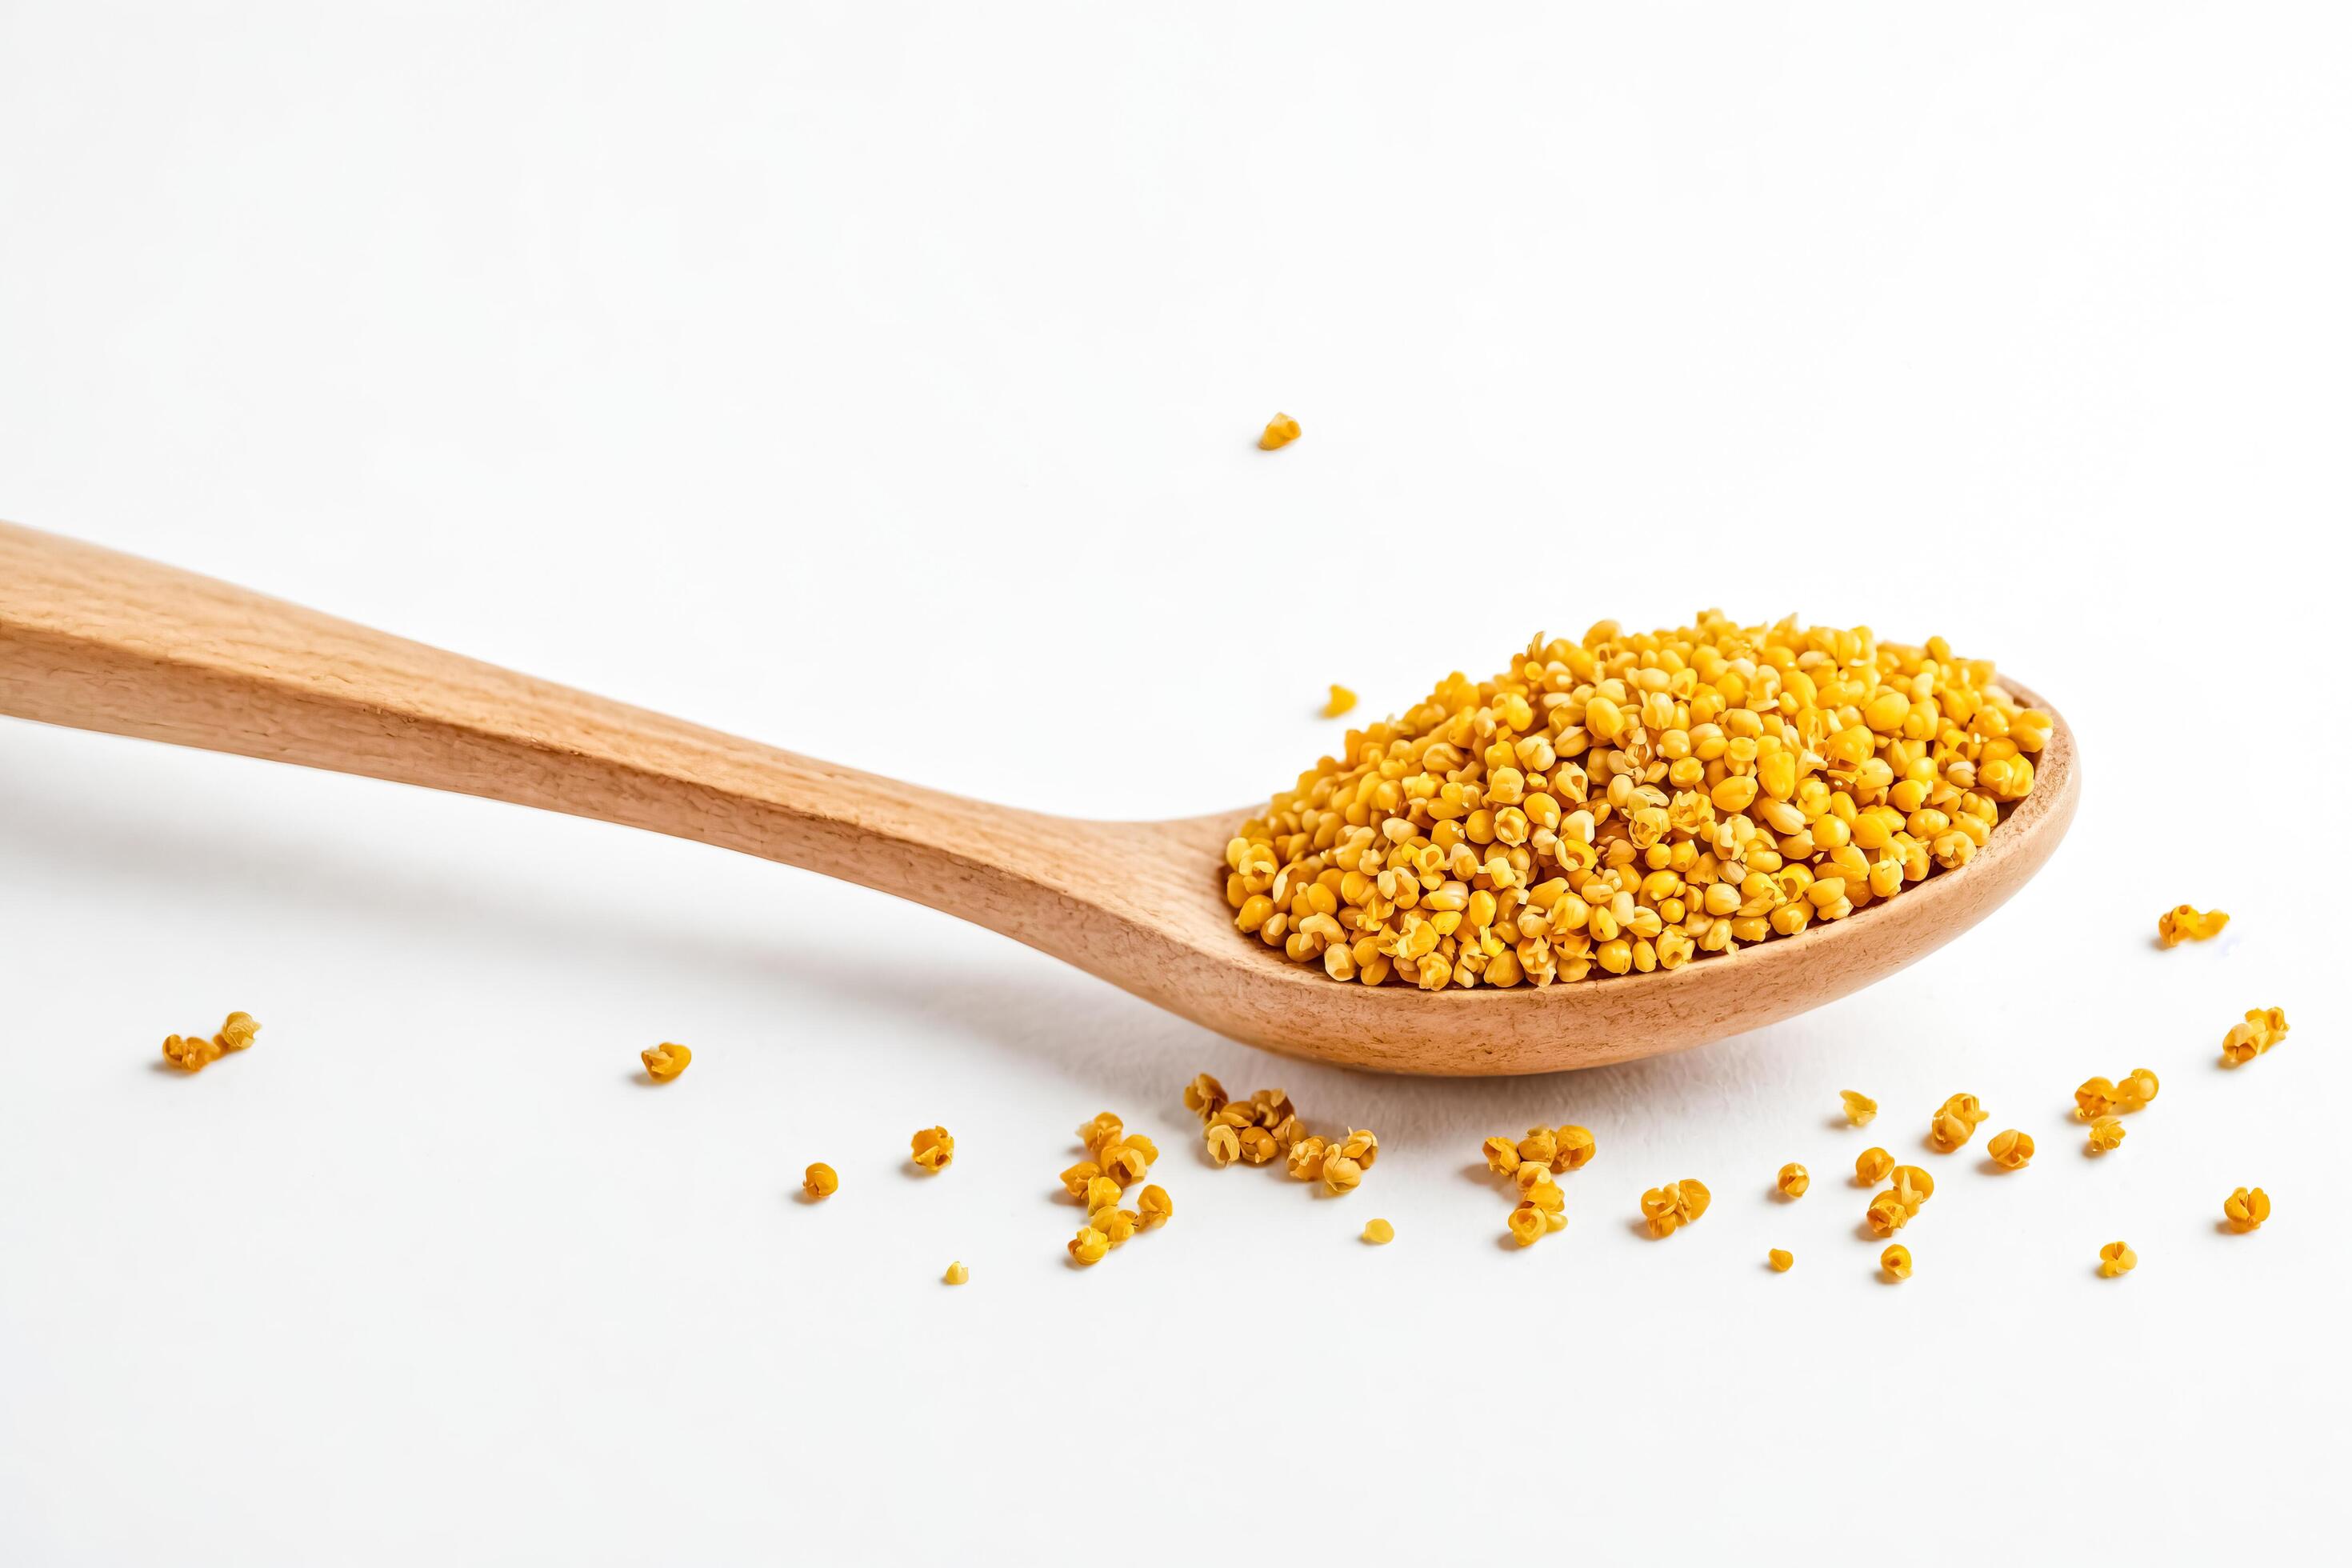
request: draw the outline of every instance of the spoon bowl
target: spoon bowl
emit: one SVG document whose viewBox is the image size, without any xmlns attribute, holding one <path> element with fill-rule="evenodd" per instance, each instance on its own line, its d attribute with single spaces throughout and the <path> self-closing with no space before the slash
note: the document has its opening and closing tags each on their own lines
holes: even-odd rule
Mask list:
<svg viewBox="0 0 2352 1568">
<path fill-rule="evenodd" d="M 1764 1026 L 1833 1000 L 1907 965 L 1990 914 L 2045 863 L 2072 820 L 2080 789 L 2074 740 L 2062 715 L 2012 680 L 2003 684 L 2055 720 L 2030 795 L 2008 812 L 1973 859 L 1839 921 L 1668 970 L 1551 985 L 1442 991 L 1337 982 L 1237 931 L 1223 894 L 1224 845 L 1255 807 L 1168 822 L 1087 822 L 992 805 L 801 756 L 540 680 L 140 559 L 0 521 L 0 714 L 419 784 L 663 832 L 856 881 L 1003 932 L 1224 1036 L 1294 1056 L 1391 1072 L 1469 1076 L 1547 1072 L 1664 1053 Z"/>
</svg>

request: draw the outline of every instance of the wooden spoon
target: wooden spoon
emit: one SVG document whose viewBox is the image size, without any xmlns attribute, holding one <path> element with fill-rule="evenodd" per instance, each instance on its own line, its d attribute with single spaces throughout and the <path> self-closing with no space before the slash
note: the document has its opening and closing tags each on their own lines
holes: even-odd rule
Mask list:
<svg viewBox="0 0 2352 1568">
<path fill-rule="evenodd" d="M 1236 932 L 1223 896 L 1223 847 L 1250 807 L 1174 822 L 1084 822 L 979 803 L 757 744 L 398 638 L 223 584 L 53 535 L 0 523 L 0 713 L 455 791 L 658 831 L 784 862 L 915 900 L 1006 934 L 1223 1034 L 1282 1053 L 1397 1072 L 1487 1076 L 1584 1067 L 1676 1049 L 1766 1025 L 1830 1001 L 1901 968 L 1967 929 L 2012 894 L 2050 856 L 2073 817 L 2079 788 L 2074 739 L 2061 718 L 2037 763 L 2036 784 L 1970 862 L 1842 921 L 1673 970 L 1552 985 L 1442 992 L 1338 983 Z M 2049 706 L 2011 681 L 2019 700 Z"/>
</svg>

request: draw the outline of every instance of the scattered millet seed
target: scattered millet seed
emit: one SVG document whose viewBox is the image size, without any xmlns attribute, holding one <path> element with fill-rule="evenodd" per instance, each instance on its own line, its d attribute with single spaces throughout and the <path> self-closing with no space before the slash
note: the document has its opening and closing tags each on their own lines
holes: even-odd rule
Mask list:
<svg viewBox="0 0 2352 1568">
<path fill-rule="evenodd" d="M 2077 1119 L 2087 1121 L 2110 1113 L 2116 1107 L 2116 1086 L 2109 1079 L 2102 1076 L 2095 1076 L 2085 1080 L 2074 1093 Z"/>
<path fill-rule="evenodd" d="M 1122 1185 L 1115 1179 L 1106 1175 L 1097 1175 L 1087 1182 L 1082 1201 L 1090 1214 L 1107 1206 L 1116 1206 L 1124 1195 Z"/>
<path fill-rule="evenodd" d="M 1071 1197 L 1082 1203 L 1086 1202 L 1089 1184 L 1103 1173 L 1100 1169 L 1093 1161 L 1082 1161 L 1069 1167 L 1060 1173 L 1060 1182 Z"/>
<path fill-rule="evenodd" d="M 1167 1223 L 1172 1216 L 1172 1201 L 1169 1194 L 1157 1184 L 1144 1186 L 1138 1198 L 1138 1210 L 1142 1229 L 1154 1229 Z"/>
<path fill-rule="evenodd" d="M 1091 1267 L 1107 1256 L 1110 1248 L 1110 1242 L 1105 1234 L 1090 1224 L 1079 1229 L 1067 1248 L 1070 1256 L 1079 1266 Z"/>
<path fill-rule="evenodd" d="M 2233 1025 L 2225 1037 L 2222 1047 L 2222 1061 L 2229 1066 L 2240 1066 L 2271 1048 L 2284 1038 L 2289 1028 L 2283 1009 L 2248 1010 L 2240 1025 Z"/>
<path fill-rule="evenodd" d="M 1768 1251 L 1768 1260 L 1774 1270 L 1780 1272 L 1788 1272 L 1793 1265 L 1793 1255 L 1785 1249 L 1774 1248 Z"/>
<path fill-rule="evenodd" d="M 1711 610 L 1694 627 L 1637 635 L 1603 621 L 1579 641 L 1536 638 L 1503 674 L 1481 684 L 1453 675 L 1403 716 L 1350 731 L 1345 758 L 1326 758 L 1239 827 L 1226 847 L 1227 895 L 1239 931 L 1336 978 L 1423 987 L 1537 984 L 1664 968 L 1833 921 L 1972 858 L 2010 805 L 2027 796 L 2053 719 L 2017 704 L 1987 662 L 1957 659 L 1939 637 L 1920 647 L 1878 643 L 1866 628 L 1741 627 Z"/>
<path fill-rule="evenodd" d="M 1512 1238 L 1522 1247 L 1531 1247 L 1548 1232 L 1548 1225 L 1543 1214 L 1528 1204 L 1522 1204 L 1514 1209 L 1508 1217 L 1507 1226 Z"/>
<path fill-rule="evenodd" d="M 943 1282 L 950 1286 L 959 1286 L 967 1282 L 970 1275 L 966 1266 L 960 1261 L 953 1261 L 943 1274 Z"/>
<path fill-rule="evenodd" d="M 2087 1147 L 2090 1153 L 2102 1153 L 2111 1152 L 2120 1146 L 2126 1136 L 2126 1131 L 2118 1117 L 2110 1114 L 2098 1116 L 2092 1122 L 2089 1130 Z"/>
<path fill-rule="evenodd" d="M 1810 1173 L 1801 1163 L 1791 1163 L 1783 1165 L 1777 1173 L 1776 1182 L 1777 1188 L 1783 1195 L 1792 1199 L 1801 1197 L 1810 1188 Z"/>
<path fill-rule="evenodd" d="M 238 1011 L 228 1014 L 220 1031 L 208 1038 L 201 1036 L 169 1036 L 163 1043 L 161 1053 L 171 1067 L 194 1074 L 226 1054 L 247 1049 L 260 1027 L 247 1012 Z"/>
<path fill-rule="evenodd" d="M 2224 1202 L 2223 1211 L 2228 1226 L 2233 1233 L 2245 1234 L 2257 1230 L 2271 1215 L 2271 1203 L 2263 1188 L 2249 1189 L 2242 1186 L 2233 1190 Z"/>
<path fill-rule="evenodd" d="M 1353 690 L 1344 686 L 1333 684 L 1328 687 L 1329 696 L 1322 710 L 1322 717 L 1328 719 L 1340 717 L 1352 710 L 1358 705 L 1358 696 Z"/>
<path fill-rule="evenodd" d="M 1510 1176 L 1520 1167 L 1521 1162 L 1515 1142 L 1506 1137 L 1498 1136 L 1485 1140 L 1480 1151 L 1486 1160 L 1490 1170 L 1499 1175 Z"/>
<path fill-rule="evenodd" d="M 1711 1191 L 1701 1182 L 1695 1178 L 1685 1178 L 1678 1184 L 1680 1194 L 1679 1216 L 1685 1225 L 1693 1223 L 1702 1216 L 1711 1204 Z"/>
<path fill-rule="evenodd" d="M 666 1042 L 656 1047 L 641 1052 L 641 1059 L 649 1077 L 656 1082 L 668 1082 L 679 1076 L 691 1062 L 692 1053 L 689 1048 L 680 1044 Z"/>
<path fill-rule="evenodd" d="M 1897 1281 L 1909 1279 L 1913 1271 L 1913 1258 L 1906 1247 L 1896 1243 L 1884 1249 L 1880 1258 L 1881 1268 L 1889 1279 Z"/>
<path fill-rule="evenodd" d="M 1556 1152 L 1550 1166 L 1554 1173 L 1560 1174 L 1580 1169 L 1591 1160 L 1597 1152 L 1597 1141 L 1590 1131 L 1579 1125 L 1570 1124 L 1555 1129 Z"/>
<path fill-rule="evenodd" d="M 1184 1104 L 1202 1120 L 1204 1142 L 1211 1158 L 1222 1167 L 1238 1160 L 1262 1165 L 1280 1157 L 1287 1173 L 1297 1181 L 1320 1181 L 1333 1194 L 1352 1190 L 1378 1159 L 1378 1138 L 1369 1130 L 1350 1129 L 1330 1140 L 1309 1135 L 1286 1091 L 1278 1089 L 1260 1090 L 1244 1101 L 1231 1101 L 1219 1082 L 1202 1073 L 1184 1089 Z M 1148 1149 L 1149 1157 L 1156 1157 L 1157 1149 Z"/>
<path fill-rule="evenodd" d="M 2158 939 L 2163 947 L 2169 948 L 2188 941 L 2204 941 L 2218 935 L 2228 923 L 2231 918 L 2227 912 L 2218 910 L 2200 912 L 2189 905 L 2184 904 L 2160 915 L 2158 923 Z"/>
<path fill-rule="evenodd" d="M 1996 1133 L 1988 1142 L 1988 1154 L 1998 1168 L 2011 1171 L 2021 1169 L 2030 1163 L 2035 1151 L 2034 1140 L 2030 1135 L 2019 1130 L 2011 1129 Z"/>
<path fill-rule="evenodd" d="M 1896 1163 L 1891 1153 L 1882 1147 L 1874 1147 L 1864 1151 L 1856 1158 L 1854 1169 L 1857 1180 L 1864 1184 L 1873 1186 L 1884 1180 L 1895 1167 Z"/>
<path fill-rule="evenodd" d="M 1844 1112 L 1850 1124 L 1857 1127 L 1866 1125 L 1874 1118 L 1878 1108 L 1875 1100 L 1853 1090 L 1841 1090 L 1841 1098 Z"/>
<path fill-rule="evenodd" d="M 1299 422 L 1286 414 L 1278 413 L 1266 425 L 1258 444 L 1261 449 L 1271 451 L 1284 447 L 1298 438 L 1301 433 Z"/>
<path fill-rule="evenodd" d="M 1952 1095 L 1931 1119 L 1929 1142 L 1937 1152 L 1948 1154 L 1956 1152 L 1971 1140 L 1977 1126 L 1988 1118 L 1975 1095 L 1962 1093 Z"/>
<path fill-rule="evenodd" d="M 814 1163 L 805 1167 L 803 1191 L 811 1201 L 821 1201 L 838 1191 L 839 1183 L 837 1173 L 828 1163 Z"/>
<path fill-rule="evenodd" d="M 1309 1182 L 1321 1180 L 1328 1150 L 1326 1142 L 1322 1138 L 1310 1136 L 1299 1140 L 1292 1145 L 1286 1157 L 1286 1169 L 1293 1179 Z"/>
<path fill-rule="evenodd" d="M 1557 1152 L 1557 1141 L 1554 1130 L 1543 1127 L 1531 1128 L 1528 1135 L 1519 1142 L 1517 1151 L 1522 1163 L 1549 1167 Z"/>
<path fill-rule="evenodd" d="M 2118 1112 L 2136 1112 L 2145 1109 L 2157 1096 L 2159 1090 L 2159 1080 L 2154 1072 L 2145 1068 L 2135 1068 L 2127 1077 L 2116 1082 L 2114 1099 L 2114 1110 Z"/>
<path fill-rule="evenodd" d="M 1935 1184 L 1932 1175 L 1923 1168 L 1900 1164 L 1891 1173 L 1891 1194 L 1901 1203 L 1907 1214 L 1915 1217 L 1934 1193 Z"/>
<path fill-rule="evenodd" d="M 1134 1212 L 1107 1205 L 1090 1214 L 1088 1223 L 1091 1227 L 1102 1233 L 1112 1247 L 1120 1247 L 1133 1236 L 1139 1227 L 1137 1216 Z"/>
<path fill-rule="evenodd" d="M 1361 1233 L 1361 1238 L 1371 1245 L 1385 1246 L 1394 1239 L 1395 1232 L 1392 1224 L 1385 1218 L 1374 1218 L 1367 1222 Z"/>
<path fill-rule="evenodd" d="M 933 1127 L 917 1131 L 910 1138 L 911 1159 L 917 1166 L 932 1174 L 939 1173 L 953 1162 L 955 1141 L 944 1127 Z"/>
<path fill-rule="evenodd" d="M 1641 1210 L 1654 1237 L 1661 1239 L 1671 1235 L 1680 1225 L 1680 1195 L 1678 1184 L 1671 1183 L 1660 1188 L 1645 1190 L 1640 1200 Z"/>
<path fill-rule="evenodd" d="M 2126 1243 L 2119 1240 L 2105 1245 L 2101 1248 L 2099 1272 L 2105 1278 L 2118 1278 L 2131 1271 L 2137 1265 L 2137 1255 Z"/>
<path fill-rule="evenodd" d="M 1089 1266 L 1140 1231 L 1158 1228 L 1172 1215 L 1172 1204 L 1167 1192 L 1157 1184 L 1142 1187 L 1132 1208 L 1119 1207 L 1127 1189 L 1141 1180 L 1160 1154 L 1155 1142 L 1146 1135 L 1128 1132 L 1119 1116 L 1105 1110 L 1077 1127 L 1076 1136 L 1090 1156 L 1060 1173 L 1061 1185 L 1087 1210 L 1087 1223 L 1068 1246 L 1071 1258 L 1080 1266 Z M 1223 1089 L 1203 1074 L 1186 1092 L 1187 1102 L 1211 1107 L 1204 1114 L 1221 1114 L 1226 1107 Z"/>
<path fill-rule="evenodd" d="M 1206 1121 L 1223 1109 L 1228 1102 L 1228 1097 L 1220 1081 L 1205 1073 L 1197 1076 L 1182 1093 L 1186 1108 Z"/>
<path fill-rule="evenodd" d="M 1865 1212 L 1865 1222 L 1874 1234 L 1883 1237 L 1890 1236 L 1906 1225 L 1913 1214 L 1893 1191 L 1878 1193 L 1872 1199 Z"/>
<path fill-rule="evenodd" d="M 167 1037 L 162 1047 L 162 1054 L 167 1064 L 184 1072 L 195 1073 L 218 1058 L 220 1053 L 208 1037 L 201 1036 L 182 1036 L 174 1034 Z"/>
</svg>

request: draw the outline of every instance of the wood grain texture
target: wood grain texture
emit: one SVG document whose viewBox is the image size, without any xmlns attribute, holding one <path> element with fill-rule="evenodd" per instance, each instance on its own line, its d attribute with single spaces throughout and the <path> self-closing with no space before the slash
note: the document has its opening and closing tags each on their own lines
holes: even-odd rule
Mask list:
<svg viewBox="0 0 2352 1568">
<path fill-rule="evenodd" d="M 1985 917 L 2043 865 L 2072 820 L 2080 785 L 2074 736 L 2061 716 L 2037 766 L 2037 784 L 1970 862 L 1842 921 L 1675 970 L 1551 986 L 1436 993 L 1339 984 L 1235 932 L 1223 898 L 1222 847 L 1250 807 L 1177 822 L 1088 822 L 991 805 L 814 760 L 539 680 L 143 560 L 0 522 L 0 713 L 479 795 L 691 838 L 856 882 L 999 931 L 1226 1036 L 1288 1054 L 1390 1071 L 1455 1075 L 1516 1074 L 1588 1066 L 1682 1048 L 1790 1017 L 1900 969 Z M 2051 705 L 2009 681 L 2022 700 Z"/>
</svg>

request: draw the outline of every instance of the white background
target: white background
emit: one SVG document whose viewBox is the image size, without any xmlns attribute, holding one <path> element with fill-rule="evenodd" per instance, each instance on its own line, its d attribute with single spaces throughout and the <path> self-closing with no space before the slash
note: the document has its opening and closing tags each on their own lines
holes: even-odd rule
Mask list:
<svg viewBox="0 0 2352 1568">
<path fill-rule="evenodd" d="M 2330 5 L 1632 7 L 41 5 L 0 0 L 0 515 L 152 555 L 593 689 L 928 784 L 1084 816 L 1181 816 L 1264 798 L 1338 737 L 1314 712 L 1332 679 L 1391 710 L 1454 667 L 1486 675 L 1536 629 L 1801 612 L 2000 658 L 2077 725 L 2087 769 L 2081 819 L 2047 873 L 1983 928 L 1895 980 L 1794 1023 L 1668 1060 L 1508 1083 L 1383 1080 L 1291 1064 L 1229 1044 L 989 933 L 803 872 L 502 806 L 0 721 L 0 1556 L 15 1563 L 1475 1560 L 2263 1561 L 2316 1550 L 2347 1451 L 2342 639 L 2352 22 Z M 1178 1087 L 1202 1068 L 1383 1135 L 1379 1168 L 1344 1202 L 1200 1159 Z M 1067 1268 L 1069 1128 L 1106 1106 L 1159 1137 L 1177 1219 L 1089 1273 Z M 1523 1255 L 1499 1247 L 1506 1201 L 1467 1169 L 1485 1133 L 1574 1119 L 1599 1135 L 1564 1234 Z M 1850 1162 L 1878 1141 L 1938 1174 L 1907 1285 L 1879 1284 Z M 1964 1089 L 2042 1145 L 2020 1175 L 1918 1152 L 1928 1110 Z M 2083 1156 L 2071 1087 L 2145 1064 L 2166 1086 L 2114 1157 Z M 157 1042 L 236 1006 L 263 1020 L 259 1046 L 189 1080 L 157 1067 Z M 1634 1234 L 1638 1191 L 1684 1174 L 1712 1184 L 1714 1212 L 1664 1244 Z M 2295 1032 L 2243 1072 L 2215 1067 L 2227 1024 L 2275 1003 Z M 2225 942 L 2159 953 L 2153 918 L 2183 899 L 2236 912 Z M 2251 1182 L 2278 1204 L 2261 1236 L 2217 1235 L 2221 1196 Z M 960 1141 L 943 1178 L 905 1173 L 907 1133 L 942 1121 Z M 679 1083 L 644 1088 L 635 1053 L 670 1037 L 698 1053 Z M 1868 1135 L 1831 1124 L 1847 1086 L 1886 1108 Z M 2125 1237 L 2142 1258 L 2128 1280 L 2095 1278 L 2097 1247 Z M 1251 442 L 1277 408 L 1307 435 L 1271 457 Z M 814 1158 L 844 1180 L 822 1208 L 795 1200 Z M 1787 1159 L 1816 1173 L 1794 1206 L 1766 1193 Z"/>
</svg>

